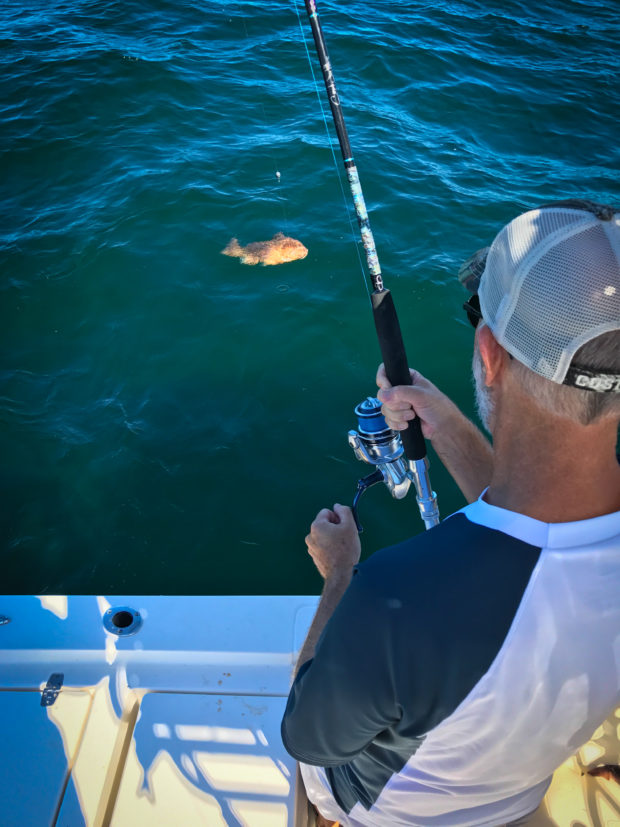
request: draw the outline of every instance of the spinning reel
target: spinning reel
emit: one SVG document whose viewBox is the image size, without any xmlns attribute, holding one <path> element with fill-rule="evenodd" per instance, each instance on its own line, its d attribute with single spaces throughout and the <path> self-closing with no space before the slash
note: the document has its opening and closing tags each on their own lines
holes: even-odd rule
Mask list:
<svg viewBox="0 0 620 827">
<path fill-rule="evenodd" d="M 353 501 L 352 510 L 359 534 L 363 531 L 358 514 L 359 501 L 363 492 L 375 484 L 384 482 L 394 499 L 401 499 L 405 497 L 412 483 L 416 490 L 416 497 L 421 514 L 427 528 L 440 522 L 435 493 L 431 490 L 427 472 L 428 460 L 408 461 L 405 456 L 400 433 L 389 428 L 381 412 L 381 403 L 377 398 L 368 397 L 355 407 L 355 413 L 358 419 L 358 430 L 349 430 L 348 441 L 358 459 L 376 467 L 375 471 L 358 481 L 357 488 Z"/>
</svg>

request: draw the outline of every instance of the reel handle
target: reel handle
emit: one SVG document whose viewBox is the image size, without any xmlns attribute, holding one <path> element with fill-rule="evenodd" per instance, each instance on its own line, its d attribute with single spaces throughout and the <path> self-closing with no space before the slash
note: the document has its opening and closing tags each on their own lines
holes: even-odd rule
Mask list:
<svg viewBox="0 0 620 827">
<path fill-rule="evenodd" d="M 383 475 L 381 471 L 378 469 L 372 473 L 358 481 L 357 488 L 352 505 L 352 512 L 357 529 L 359 534 L 363 533 L 363 528 L 359 519 L 359 515 L 358 511 L 359 507 L 359 501 L 362 493 L 370 487 L 376 484 L 384 481 Z"/>
<path fill-rule="evenodd" d="M 376 329 L 387 377 L 392 385 L 411 385 L 412 381 L 398 318 L 391 293 L 387 288 L 379 291 L 375 290 L 371 295 L 371 301 Z M 426 445 L 421 429 L 420 421 L 417 417 L 410 421 L 406 430 L 400 432 L 405 454 L 408 459 L 413 461 L 424 459 L 426 455 Z"/>
</svg>

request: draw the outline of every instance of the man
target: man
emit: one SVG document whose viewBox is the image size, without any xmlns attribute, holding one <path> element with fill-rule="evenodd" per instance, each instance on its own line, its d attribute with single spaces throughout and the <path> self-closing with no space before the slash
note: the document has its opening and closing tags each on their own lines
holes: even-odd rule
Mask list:
<svg viewBox="0 0 620 827">
<path fill-rule="evenodd" d="M 326 584 L 299 661 L 282 726 L 283 743 L 299 761 L 308 795 L 321 815 L 319 823 L 379 827 L 481 827 L 520 823 L 539 805 L 555 769 L 583 743 L 620 700 L 620 468 L 615 455 L 620 411 L 620 211 L 584 200 L 550 204 L 517 217 L 463 270 L 466 284 L 478 292 L 466 305 L 476 328 L 473 366 L 480 414 L 493 439 L 493 447 L 444 394 L 415 371 L 412 386 L 391 388 L 381 367 L 377 376 L 387 424 L 402 431 L 417 414 L 425 434 L 471 504 L 431 530 L 376 554 L 359 566 L 360 544 L 350 510 L 339 505 L 319 513 L 305 542 Z"/>
</svg>

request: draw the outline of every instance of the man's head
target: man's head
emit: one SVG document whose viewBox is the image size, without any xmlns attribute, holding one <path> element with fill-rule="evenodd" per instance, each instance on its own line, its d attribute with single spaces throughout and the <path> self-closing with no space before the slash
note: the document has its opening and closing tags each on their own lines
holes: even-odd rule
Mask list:
<svg viewBox="0 0 620 827">
<path fill-rule="evenodd" d="M 551 413 L 585 425 L 607 416 L 620 417 L 620 210 L 591 202 L 574 200 L 553 203 L 520 215 L 500 231 L 490 248 L 479 252 L 461 268 L 460 277 L 464 284 L 477 295 L 482 320 L 505 353 L 505 366 L 522 391 L 533 398 L 538 406 Z M 485 405 L 484 385 L 489 383 L 486 349 L 476 366 L 479 404 Z M 479 333 L 476 348 L 482 344 Z M 487 408 L 491 401 L 486 393 Z"/>
</svg>

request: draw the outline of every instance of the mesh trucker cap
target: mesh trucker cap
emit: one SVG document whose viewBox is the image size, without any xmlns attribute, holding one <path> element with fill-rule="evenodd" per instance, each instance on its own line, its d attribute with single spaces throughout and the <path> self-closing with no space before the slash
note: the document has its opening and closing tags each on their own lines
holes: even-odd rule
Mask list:
<svg viewBox="0 0 620 827">
<path fill-rule="evenodd" d="M 473 293 L 478 293 L 482 316 L 501 345 L 518 360 L 537 373 L 552 381 L 600 392 L 620 392 L 620 376 L 611 370 L 592 370 L 587 364 L 573 364 L 573 358 L 581 346 L 592 339 L 607 332 L 620 329 L 620 209 L 582 200 L 570 200 L 547 204 L 518 216 L 501 230 L 490 247 L 477 252 L 459 270 L 459 279 Z"/>
</svg>

